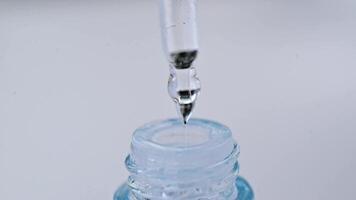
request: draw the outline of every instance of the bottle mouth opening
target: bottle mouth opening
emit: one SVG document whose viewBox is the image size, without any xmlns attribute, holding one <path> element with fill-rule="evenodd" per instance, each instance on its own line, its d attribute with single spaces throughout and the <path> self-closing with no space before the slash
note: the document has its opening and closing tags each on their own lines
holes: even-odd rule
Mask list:
<svg viewBox="0 0 356 200">
<path fill-rule="evenodd" d="M 173 127 L 169 129 L 163 129 L 159 130 L 154 134 L 150 140 L 152 142 L 156 144 L 157 145 L 161 145 L 166 147 L 183 148 L 187 148 L 196 146 L 201 145 L 209 141 L 209 135 L 205 133 L 203 128 L 195 126 L 192 126 L 188 124 L 185 128 L 182 124 L 182 126 Z"/>
<path fill-rule="evenodd" d="M 149 147 L 156 150 L 162 149 L 165 151 L 187 151 L 204 148 L 213 148 L 222 144 L 231 138 L 231 131 L 225 126 L 217 122 L 201 119 L 191 119 L 188 124 L 184 125 L 180 119 L 169 119 L 167 120 L 151 122 L 137 129 L 134 133 L 132 143 L 133 147 Z"/>
<path fill-rule="evenodd" d="M 239 151 L 239 147 L 232 138 L 230 129 L 218 122 L 202 119 L 191 119 L 186 126 L 182 123 L 180 119 L 169 119 L 167 120 L 151 122 L 139 128 L 134 132 L 131 147 L 130 160 L 134 163 L 136 167 L 141 169 L 156 168 L 162 168 L 166 171 L 174 171 L 186 169 L 204 168 L 215 165 L 222 162 L 233 153 L 238 155 Z"/>
</svg>

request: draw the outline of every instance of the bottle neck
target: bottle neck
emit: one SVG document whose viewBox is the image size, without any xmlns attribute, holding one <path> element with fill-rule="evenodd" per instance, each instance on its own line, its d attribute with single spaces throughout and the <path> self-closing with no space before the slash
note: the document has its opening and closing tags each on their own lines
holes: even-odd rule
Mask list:
<svg viewBox="0 0 356 200">
<path fill-rule="evenodd" d="M 176 119 L 150 123 L 136 130 L 133 136 L 130 155 L 126 158 L 126 165 L 130 173 L 128 184 L 131 188 L 129 197 L 131 200 L 158 199 L 215 199 L 233 200 L 237 198 L 237 192 L 235 184 L 239 169 L 237 159 L 239 152 L 239 147 L 232 138 L 230 130 L 226 127 L 218 123 L 206 120 L 192 119 L 187 126 L 182 125 L 181 121 Z"/>
</svg>

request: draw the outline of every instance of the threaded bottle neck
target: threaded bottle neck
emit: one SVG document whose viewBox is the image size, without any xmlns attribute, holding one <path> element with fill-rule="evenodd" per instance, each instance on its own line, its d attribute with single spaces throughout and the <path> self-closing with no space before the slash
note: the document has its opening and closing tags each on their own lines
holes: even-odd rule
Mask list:
<svg viewBox="0 0 356 200">
<path fill-rule="evenodd" d="M 237 159 L 239 152 L 239 147 L 232 138 L 230 130 L 225 126 L 215 122 L 197 119 L 192 119 L 187 126 L 182 125 L 181 121 L 177 119 L 169 120 L 150 123 L 136 130 L 133 136 L 131 148 L 131 153 L 126 160 L 126 165 L 130 173 L 128 183 L 131 189 L 130 198 L 139 200 L 148 199 L 215 199 L 233 200 L 237 198 L 237 194 L 235 182 L 239 170 Z"/>
</svg>

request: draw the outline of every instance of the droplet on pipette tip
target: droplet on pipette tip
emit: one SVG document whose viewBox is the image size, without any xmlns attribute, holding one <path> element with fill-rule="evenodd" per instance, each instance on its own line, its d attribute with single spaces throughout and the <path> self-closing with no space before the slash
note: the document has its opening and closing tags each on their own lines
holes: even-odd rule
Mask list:
<svg viewBox="0 0 356 200">
<path fill-rule="evenodd" d="M 192 113 L 195 103 L 196 102 L 192 102 L 192 103 L 185 104 L 181 104 L 177 103 L 177 110 L 183 120 L 183 123 L 186 125 Z"/>
<path fill-rule="evenodd" d="M 171 64 L 170 77 L 168 83 L 168 91 L 171 97 L 176 103 L 177 110 L 178 114 L 182 119 L 184 124 L 187 123 L 191 115 L 195 105 L 197 97 L 200 91 L 200 81 L 197 76 L 195 68 L 191 66 L 197 55 L 197 50 L 192 50 L 190 51 L 184 51 L 173 53 L 171 55 Z"/>
<path fill-rule="evenodd" d="M 198 93 L 199 93 L 200 89 L 196 89 L 194 90 L 186 90 L 178 91 L 176 92 L 176 96 L 173 98 L 176 104 L 177 112 L 183 121 L 184 124 L 188 124 L 187 123 L 192 114 L 194 108 Z"/>
</svg>

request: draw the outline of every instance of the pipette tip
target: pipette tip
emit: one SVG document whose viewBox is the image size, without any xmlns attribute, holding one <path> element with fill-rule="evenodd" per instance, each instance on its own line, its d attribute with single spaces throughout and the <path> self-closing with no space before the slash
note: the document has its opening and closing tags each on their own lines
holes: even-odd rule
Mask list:
<svg viewBox="0 0 356 200">
<path fill-rule="evenodd" d="M 193 110 L 195 103 L 196 102 L 191 102 L 193 103 L 181 104 L 177 103 L 177 109 L 179 114 L 183 120 L 184 125 L 186 125 L 188 122 Z"/>
</svg>

